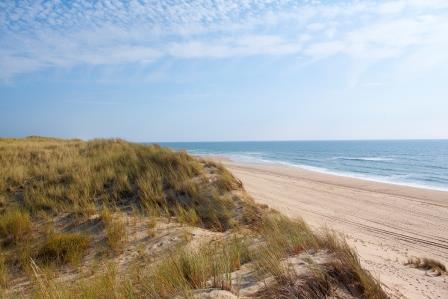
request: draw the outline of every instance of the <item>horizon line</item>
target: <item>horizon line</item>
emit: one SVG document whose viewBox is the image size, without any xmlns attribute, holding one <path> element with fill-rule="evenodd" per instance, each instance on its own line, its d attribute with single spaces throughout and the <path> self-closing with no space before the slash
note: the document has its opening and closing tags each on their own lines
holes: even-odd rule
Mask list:
<svg viewBox="0 0 448 299">
<path fill-rule="evenodd" d="M 99 136 L 90 138 L 76 137 L 65 137 L 46 135 L 37 135 L 31 134 L 24 136 L 0 136 L 0 139 L 6 139 L 10 138 L 23 139 L 32 137 L 53 138 L 71 140 L 75 139 L 79 139 L 85 141 L 89 141 L 97 139 L 122 139 L 129 142 L 144 144 L 152 144 L 159 143 L 163 144 L 174 143 L 220 143 L 243 142 L 315 142 L 344 141 L 448 141 L 448 137 L 440 138 L 387 138 L 345 139 L 344 138 L 338 139 L 266 139 L 256 140 L 252 139 L 242 140 L 203 140 L 181 141 L 139 141 L 125 138 L 125 137 L 114 136 L 104 137 Z"/>
<path fill-rule="evenodd" d="M 186 141 L 150 141 L 136 142 L 139 143 L 166 143 L 164 144 L 173 143 L 219 143 L 242 142 L 316 142 L 320 141 L 324 142 L 331 141 L 448 141 L 448 137 L 446 138 L 387 138 L 381 139 L 377 138 L 373 139 L 280 139 L 274 140 L 270 139 L 264 140 L 216 140 L 206 141 L 202 140 Z"/>
</svg>

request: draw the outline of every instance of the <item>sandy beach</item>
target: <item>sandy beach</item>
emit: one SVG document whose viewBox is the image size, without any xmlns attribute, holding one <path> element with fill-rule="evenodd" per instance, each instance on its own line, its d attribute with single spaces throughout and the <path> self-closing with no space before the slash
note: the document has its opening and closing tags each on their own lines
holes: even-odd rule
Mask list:
<svg viewBox="0 0 448 299">
<path fill-rule="evenodd" d="M 292 217 L 302 217 L 312 226 L 317 229 L 326 226 L 345 235 L 349 243 L 357 249 L 364 267 L 369 270 L 384 283 L 386 289 L 393 297 L 416 298 L 448 298 L 448 276 L 444 275 L 435 277 L 424 271 L 404 265 L 408 258 L 412 256 L 434 258 L 448 265 L 448 192 L 402 186 L 375 182 L 315 172 L 281 165 L 253 164 L 244 164 L 222 159 L 221 161 L 243 182 L 246 189 L 258 203 L 266 204 Z"/>
</svg>

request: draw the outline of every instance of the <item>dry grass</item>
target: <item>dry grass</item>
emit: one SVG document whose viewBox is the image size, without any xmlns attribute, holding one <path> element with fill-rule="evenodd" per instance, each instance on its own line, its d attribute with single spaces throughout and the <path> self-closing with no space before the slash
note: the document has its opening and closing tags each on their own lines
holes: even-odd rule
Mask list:
<svg viewBox="0 0 448 299">
<path fill-rule="evenodd" d="M 145 296 L 152 298 L 173 298 L 177 296 L 187 297 L 191 297 L 191 290 L 209 287 L 224 289 L 230 289 L 231 285 L 231 280 L 230 273 L 238 268 L 243 264 L 250 260 L 249 250 L 244 239 L 238 238 L 233 238 L 225 242 L 203 247 L 195 251 L 189 251 L 182 248 L 175 252 L 170 254 L 156 269 L 145 278 L 145 289 L 147 292 Z"/>
<path fill-rule="evenodd" d="M 108 245 L 113 251 L 118 252 L 122 251 L 124 247 L 127 240 L 127 236 L 125 224 L 122 219 L 111 219 L 111 220 L 105 223 L 106 239 Z"/>
<path fill-rule="evenodd" d="M 28 238 L 31 232 L 31 222 L 28 213 L 19 210 L 14 208 L 8 210 L 2 215 L 0 215 L 0 237 L 6 239 L 7 244 L 9 242 L 17 243 Z"/>
<path fill-rule="evenodd" d="M 150 238 L 154 237 L 156 233 L 155 231 L 156 225 L 157 223 L 155 218 L 153 217 L 152 217 L 148 219 L 146 223 L 147 228 L 146 233 L 147 233 L 147 237 Z"/>
<path fill-rule="evenodd" d="M 432 271 L 438 275 L 440 275 L 444 273 L 447 273 L 446 266 L 440 262 L 436 260 L 428 258 L 423 258 L 413 257 L 408 259 L 408 260 L 405 264 L 416 268 L 428 271 L 428 270 Z"/>
<path fill-rule="evenodd" d="M 31 294 L 27 291 L 20 295 L 42 298 L 154 298 L 192 297 L 192 290 L 207 287 L 231 289 L 231 273 L 250 261 L 255 264 L 260 275 L 272 275 L 277 283 L 268 294 L 273 298 L 285 298 L 286 294 L 297 294 L 305 298 L 313 298 L 307 291 L 325 294 L 335 284 L 355 285 L 357 294 L 364 298 L 385 298 L 378 282 L 362 269 L 356 255 L 343 240 L 330 233 L 316 236 L 303 221 L 293 221 L 279 214 L 264 212 L 247 198 L 241 184 L 222 165 L 193 158 L 184 152 L 176 152 L 154 145 L 137 145 L 118 140 L 96 140 L 90 142 L 33 137 L 22 139 L 0 139 L 0 239 L 4 251 L 0 251 L 0 284 L 9 286 L 11 269 L 21 268 L 33 273 L 33 290 Z M 155 235 L 156 216 L 217 231 L 230 231 L 227 240 L 216 241 L 194 250 L 178 247 L 148 268 L 136 263 L 120 274 L 113 264 L 99 267 L 103 270 L 90 277 L 60 284 L 43 267 L 54 264 L 56 277 L 60 266 L 65 264 L 78 265 L 87 250 L 97 250 L 90 245 L 91 239 L 104 233 L 108 246 L 116 252 L 121 252 L 128 246 L 126 225 L 123 220 L 132 217 L 146 217 L 147 235 L 151 240 Z M 298 289 L 295 276 L 281 263 L 286 257 L 317 250 L 326 250 L 336 257 L 335 262 L 324 269 L 316 269 L 314 278 L 304 287 Z M 61 229 L 61 225 L 72 225 L 82 233 L 54 232 Z M 95 228 L 95 220 L 99 230 L 83 234 L 82 229 Z M 250 234 L 243 238 L 239 232 L 248 228 Z M 59 219 L 59 227 L 52 224 L 53 219 Z M 67 224 L 60 219 L 69 219 Z M 101 265 L 102 259 L 94 262 Z"/>
<path fill-rule="evenodd" d="M 59 265 L 68 263 L 73 264 L 78 264 L 81 260 L 90 243 L 90 237 L 79 233 L 50 233 L 45 242 L 40 248 L 37 253 L 36 260 L 44 264 L 54 264 Z"/>
<path fill-rule="evenodd" d="M 69 283 L 59 283 L 49 278 L 44 271 L 34 264 L 33 268 L 35 277 L 33 298 L 40 298 L 129 298 L 193 298 L 192 290 L 208 286 L 229 289 L 231 285 L 230 273 L 249 260 L 248 250 L 244 239 L 233 238 L 229 240 L 218 243 L 211 247 L 202 247 L 195 251 L 189 251 L 184 248 L 180 248 L 168 254 L 164 260 L 151 270 L 131 272 L 124 275 L 119 275 L 114 264 L 107 264 L 104 271 L 92 278 L 82 279 Z"/>
<path fill-rule="evenodd" d="M 122 251 L 124 247 L 127 240 L 127 233 L 125 224 L 123 219 L 119 218 L 119 215 L 114 215 L 106 206 L 101 212 L 100 217 L 105 229 L 105 235 L 107 244 L 111 249 L 117 253 Z"/>
<path fill-rule="evenodd" d="M 0 191 L 2 208 L 8 210 L 18 204 L 34 216 L 44 213 L 53 214 L 67 212 L 86 217 L 91 216 L 105 205 L 124 209 L 133 203 L 149 214 L 167 216 L 171 215 L 187 216 L 189 224 L 194 218 L 179 212 L 179 206 L 192 216 L 196 214 L 198 218 L 196 222 L 208 228 L 223 230 L 230 228 L 229 221 L 234 215 L 234 204 L 223 199 L 223 194 L 241 185 L 229 172 L 219 165 L 195 159 L 183 152 L 177 152 L 155 145 L 147 146 L 129 143 L 119 140 L 98 140 L 87 142 L 76 140 L 68 141 L 34 137 L 22 139 L 0 139 Z M 209 171 L 215 177 L 213 185 L 209 183 Z"/>
<path fill-rule="evenodd" d="M 118 205 L 123 204 L 122 200 L 133 196 L 136 187 L 141 192 L 140 202 L 149 201 L 157 202 L 167 195 L 161 190 L 174 189 L 181 182 L 201 174 L 202 165 L 184 153 L 178 153 L 156 146 L 145 146 L 132 144 L 117 140 L 99 140 L 90 142 L 74 141 L 62 141 L 42 139 L 22 139 L 20 140 L 0 140 L 0 191 L 10 203 L 15 202 L 22 198 L 24 205 L 30 212 L 35 213 L 40 210 L 53 211 L 73 211 L 75 207 L 83 207 L 92 203 L 96 203 L 94 199 L 99 199 L 103 201 L 111 201 Z"/>
<path fill-rule="evenodd" d="M 107 267 L 105 271 L 91 279 L 77 281 L 65 286 L 63 293 L 59 293 L 56 298 L 192 298 L 194 289 L 211 288 L 230 290 L 233 282 L 231 273 L 246 263 L 253 262 L 254 268 L 261 277 L 272 276 L 276 280 L 258 292 L 255 298 L 323 298 L 331 295 L 334 288 L 339 288 L 357 298 L 386 299 L 387 295 L 382 291 L 379 284 L 369 273 L 362 270 L 356 255 L 347 245 L 345 241 L 330 233 L 315 236 L 302 221 L 296 222 L 275 214 L 265 218 L 262 233 L 244 238 L 232 237 L 224 241 L 212 243 L 194 250 L 181 247 L 171 252 L 151 269 L 141 269 L 137 266 L 137 271 L 119 275 L 112 267 Z M 302 278 L 284 263 L 285 258 L 299 253 L 303 252 L 324 250 L 336 257 L 329 262 L 321 265 L 309 264 L 311 274 Z M 50 298 L 44 292 L 54 294 L 59 288 L 51 284 L 39 291 L 38 297 Z M 274 237 L 280 233 L 279 229 L 287 225 L 289 229 L 284 235 L 293 235 L 293 241 L 282 236 Z M 261 243 L 250 244 L 253 237 L 257 238 Z"/>
<path fill-rule="evenodd" d="M 388 298 L 382 289 L 379 282 L 368 272 L 362 269 L 358 256 L 347 244 L 345 240 L 330 231 L 326 231 L 319 235 L 312 232 L 308 226 L 301 220 L 293 221 L 281 215 L 275 213 L 265 217 L 263 222 L 262 235 L 266 242 L 266 246 L 261 247 L 255 254 L 255 262 L 261 274 L 274 276 L 277 284 L 268 287 L 260 292 L 260 297 L 265 298 L 321 298 L 327 296 L 334 286 L 342 286 L 347 289 L 350 294 L 360 298 L 379 299 Z M 315 252 L 319 250 L 324 250 L 333 254 L 334 258 L 331 263 L 319 268 L 312 268 L 314 276 L 298 285 L 299 277 L 289 267 L 282 262 L 285 257 L 295 255 L 302 252 Z"/>
<path fill-rule="evenodd" d="M 83 279 L 70 283 L 59 283 L 49 278 L 47 274 L 39 267 L 33 263 L 32 265 L 34 277 L 33 289 L 31 295 L 32 298 L 43 299 L 76 299 L 81 298 L 85 299 L 100 298 L 132 298 L 132 296 L 126 296 L 126 285 L 119 284 L 117 278 L 117 272 L 114 264 L 110 264 L 106 265 L 104 272 L 90 279 Z"/>
<path fill-rule="evenodd" d="M 9 279 L 9 275 L 8 270 L 5 264 L 5 259 L 1 251 L 0 252 L 0 288 L 6 288 L 8 285 Z M 0 295 L 1 297 L 1 292 Z"/>
</svg>

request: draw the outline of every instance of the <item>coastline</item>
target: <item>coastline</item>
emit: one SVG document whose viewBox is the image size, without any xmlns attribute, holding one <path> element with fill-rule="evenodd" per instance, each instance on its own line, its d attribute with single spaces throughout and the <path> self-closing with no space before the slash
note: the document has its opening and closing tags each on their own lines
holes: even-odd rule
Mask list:
<svg viewBox="0 0 448 299">
<path fill-rule="evenodd" d="M 433 258 L 447 264 L 448 260 L 448 192 L 372 181 L 319 172 L 278 164 L 260 164 L 235 162 L 225 157 L 214 156 L 213 159 L 221 161 L 236 177 L 242 180 L 246 189 L 258 203 L 263 203 L 292 217 L 301 217 L 316 229 L 327 227 L 345 235 L 349 244 L 357 249 L 363 265 L 383 282 L 395 297 L 420 298 L 424 295 L 434 298 L 443 298 L 448 296 L 447 276 L 433 277 L 424 272 L 404 265 L 408 258 L 412 256 Z"/>
<path fill-rule="evenodd" d="M 442 187 L 418 182 L 400 181 L 388 179 L 377 175 L 365 175 L 357 174 L 353 172 L 333 170 L 319 167 L 301 164 L 295 164 L 290 162 L 271 160 L 262 159 L 243 156 L 245 158 L 235 158 L 230 155 L 202 154 L 191 154 L 195 156 L 214 159 L 222 161 L 232 162 L 236 164 L 258 165 L 277 166 L 283 166 L 296 169 L 340 177 L 377 183 L 420 189 L 439 191 L 448 193 L 448 186 Z"/>
</svg>

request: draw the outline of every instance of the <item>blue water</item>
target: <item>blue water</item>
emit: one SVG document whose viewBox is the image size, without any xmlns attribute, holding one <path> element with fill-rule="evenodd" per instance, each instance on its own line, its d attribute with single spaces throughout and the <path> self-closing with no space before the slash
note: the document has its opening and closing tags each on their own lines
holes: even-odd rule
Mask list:
<svg viewBox="0 0 448 299">
<path fill-rule="evenodd" d="M 167 143 L 161 144 L 177 150 L 184 149 L 192 154 L 201 155 L 221 155 L 240 162 L 263 163 L 281 163 L 313 170 L 385 182 L 444 190 L 448 190 L 448 140 L 403 140 L 399 141 L 302 141 L 258 142 L 205 142 L 183 143 Z"/>
</svg>

